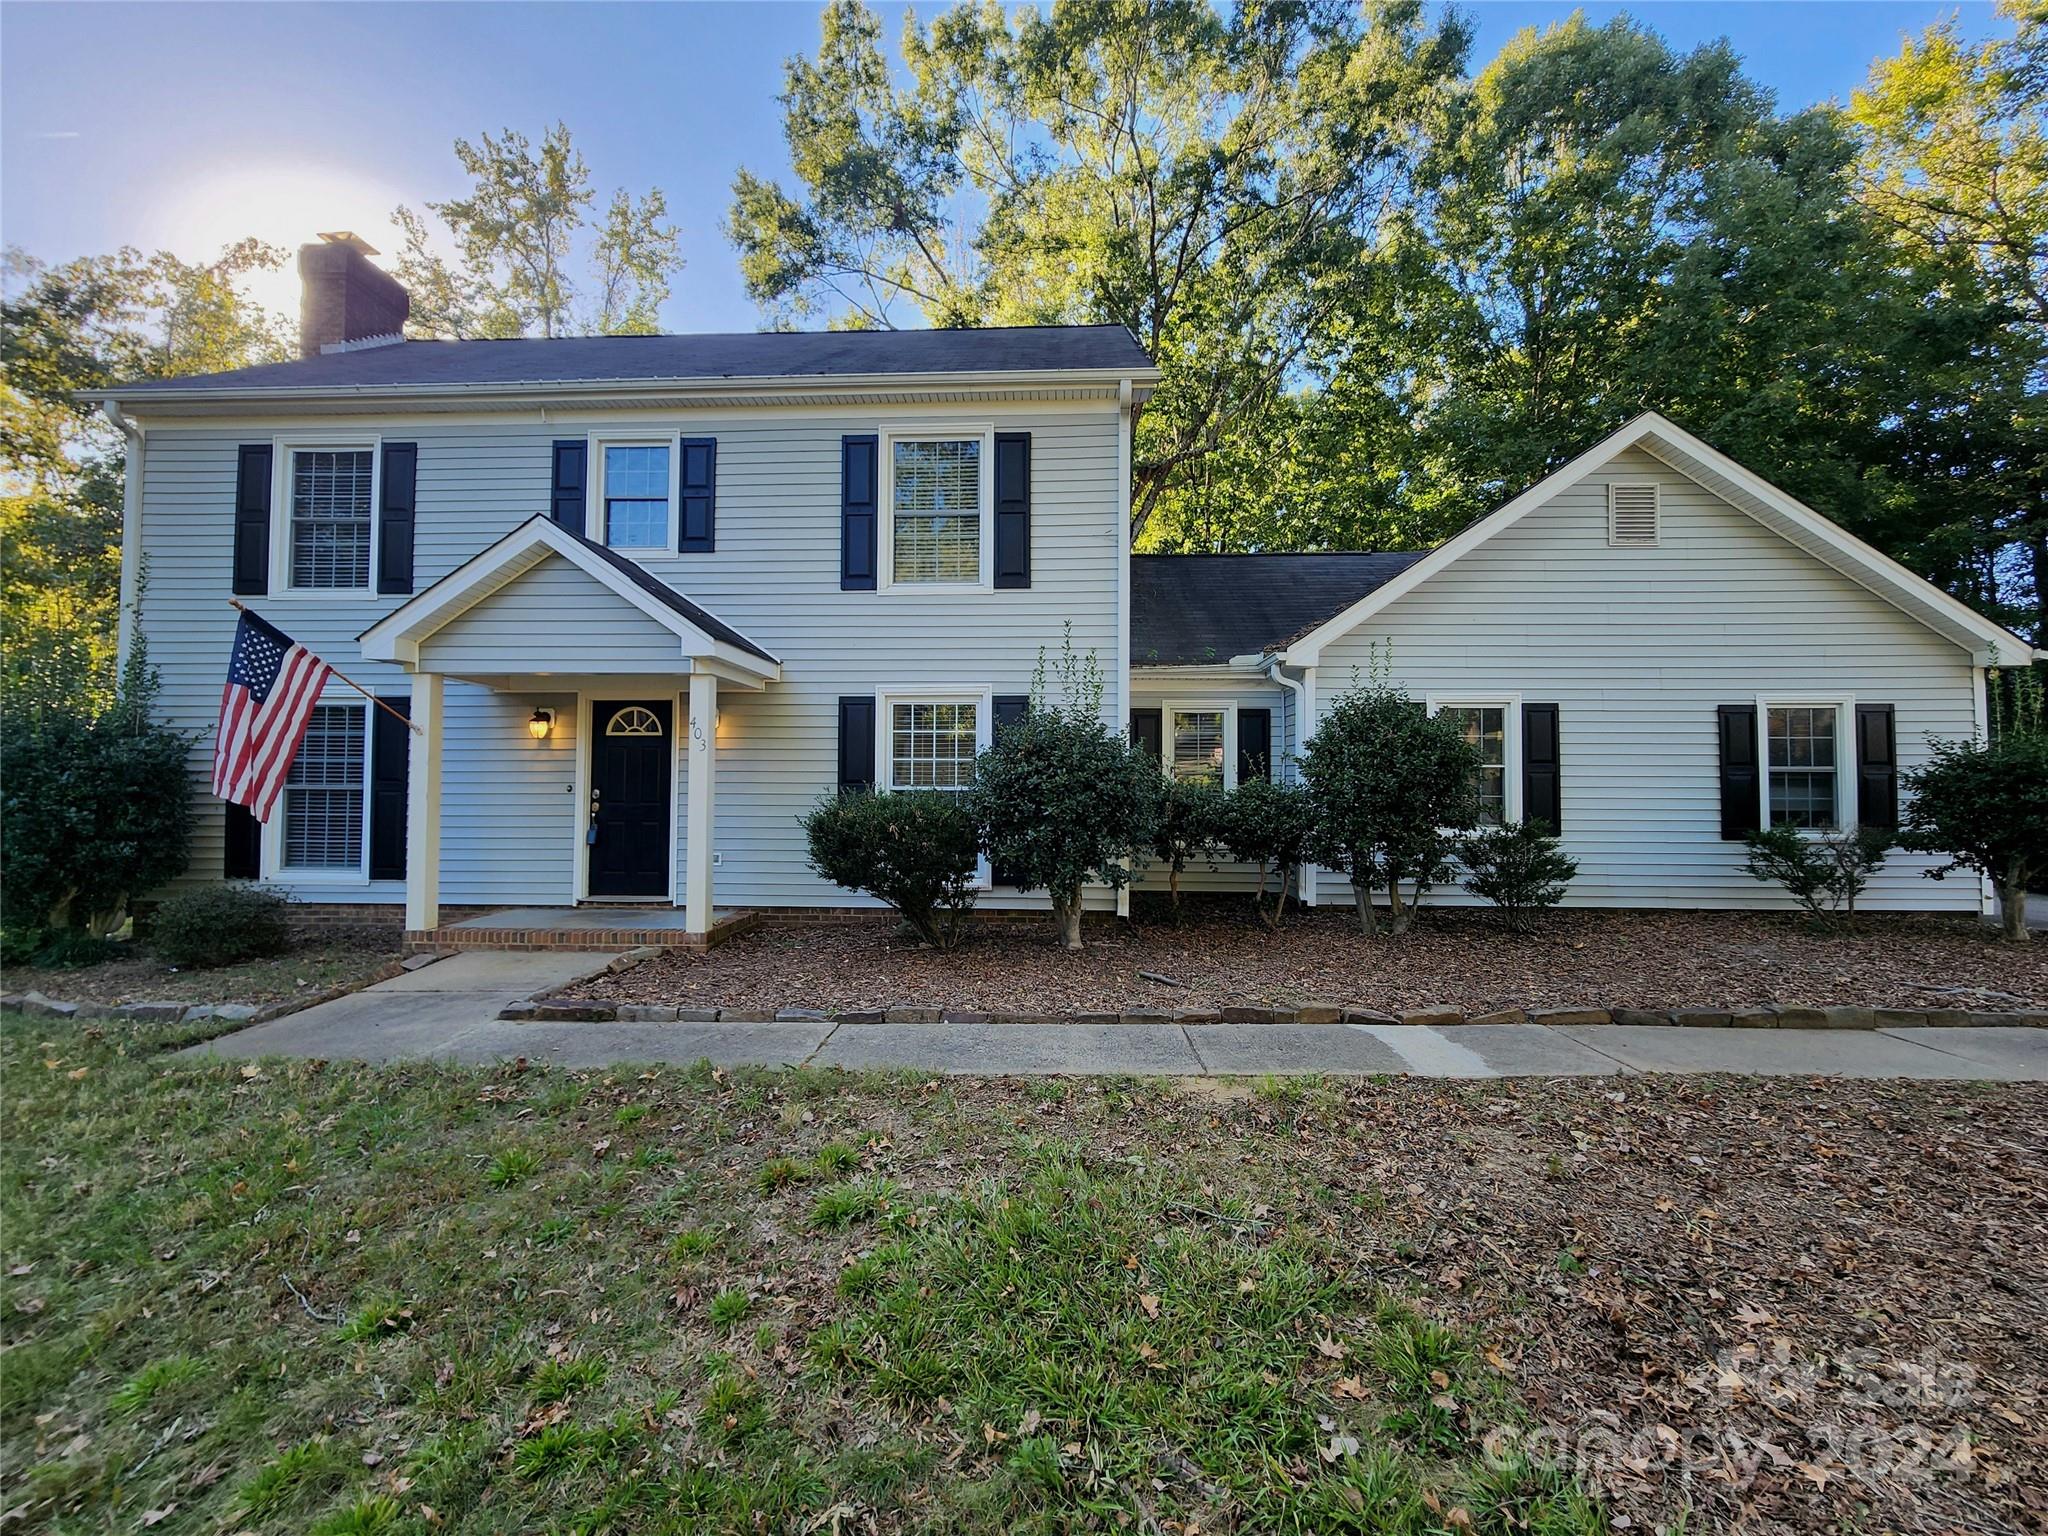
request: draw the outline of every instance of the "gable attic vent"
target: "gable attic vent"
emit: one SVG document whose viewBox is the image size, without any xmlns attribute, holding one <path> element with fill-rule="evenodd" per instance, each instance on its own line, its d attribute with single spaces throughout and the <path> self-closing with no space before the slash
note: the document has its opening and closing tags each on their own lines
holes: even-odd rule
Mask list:
<svg viewBox="0 0 2048 1536">
<path fill-rule="evenodd" d="M 1608 489 L 1608 544 L 1619 547 L 1650 547 L 1659 544 L 1660 500 L 1658 483 L 1610 483 Z"/>
</svg>

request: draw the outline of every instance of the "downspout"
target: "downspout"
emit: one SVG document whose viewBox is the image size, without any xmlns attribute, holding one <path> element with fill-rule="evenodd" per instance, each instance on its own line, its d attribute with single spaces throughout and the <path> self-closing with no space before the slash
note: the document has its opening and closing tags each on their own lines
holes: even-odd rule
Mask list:
<svg viewBox="0 0 2048 1536">
<path fill-rule="evenodd" d="M 146 432 L 140 424 L 127 417 L 113 400 L 104 400 L 101 409 L 106 420 L 124 435 L 126 444 L 117 625 L 117 673 L 125 670 L 132 644 L 140 575 L 140 526 L 142 485 L 145 468 Z"/>
<path fill-rule="evenodd" d="M 1134 382 L 1126 376 L 1118 384 L 1118 482 L 1116 538 L 1117 544 L 1117 606 L 1116 729 L 1128 730 L 1130 714 L 1131 646 L 1130 531 L 1131 489 L 1134 449 Z M 1129 879 L 1117 888 L 1115 907 L 1119 918 L 1129 918 L 1131 902 Z"/>
<path fill-rule="evenodd" d="M 1282 655 L 1274 654 L 1265 659 L 1263 670 L 1269 679 L 1285 686 L 1295 695 L 1295 747 L 1306 749 L 1313 725 L 1315 667 L 1311 665 L 1302 667 L 1302 675 L 1298 678 L 1289 675 Z M 1317 875 L 1314 863 L 1306 863 L 1298 871 L 1298 905 L 1312 909 L 1317 903 Z"/>
</svg>

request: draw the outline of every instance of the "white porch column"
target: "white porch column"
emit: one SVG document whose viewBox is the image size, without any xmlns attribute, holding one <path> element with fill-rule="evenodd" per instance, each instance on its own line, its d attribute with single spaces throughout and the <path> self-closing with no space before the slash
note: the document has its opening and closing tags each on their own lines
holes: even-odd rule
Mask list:
<svg viewBox="0 0 2048 1536">
<path fill-rule="evenodd" d="M 717 710 L 717 678 L 709 672 L 697 669 L 690 674 L 688 694 L 687 812 L 685 874 L 686 931 L 695 934 L 708 933 L 713 921 L 713 882 L 712 869 L 715 780 L 715 745 Z"/>
<path fill-rule="evenodd" d="M 406 868 L 406 929 L 431 930 L 439 926 L 440 819 L 442 788 L 443 724 L 443 677 L 437 673 L 415 673 L 409 715 L 416 729 L 409 744 Z"/>
</svg>

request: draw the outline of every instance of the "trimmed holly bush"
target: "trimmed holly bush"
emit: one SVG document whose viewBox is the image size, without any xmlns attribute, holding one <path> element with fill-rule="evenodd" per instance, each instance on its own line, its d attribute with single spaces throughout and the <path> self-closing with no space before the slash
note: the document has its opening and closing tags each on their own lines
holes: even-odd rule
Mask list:
<svg viewBox="0 0 2048 1536">
<path fill-rule="evenodd" d="M 1398 936 L 1410 926 L 1415 903 L 1449 870 L 1453 835 L 1475 825 L 1478 754 L 1453 716 L 1428 716 L 1421 703 L 1375 679 L 1339 697 L 1319 723 L 1301 767 L 1318 820 L 1315 861 L 1342 871 L 1350 878 L 1363 932 L 1371 937 L 1380 931 L 1373 896 L 1384 891 L 1388 902 L 1387 932 Z"/>
<path fill-rule="evenodd" d="M 971 794 L 985 852 L 1022 890 L 1046 889 L 1062 944 L 1071 951 L 1081 949 L 1082 886 L 1093 881 L 1119 889 L 1129 878 L 1128 863 L 1151 843 L 1162 779 L 1157 758 L 1136 748 L 1124 732 L 1111 729 L 1101 717 L 1103 682 L 1092 656 L 1078 659 L 1069 645 L 1058 673 L 1063 699 L 1052 703 L 1046 685 L 1046 664 L 1042 656 L 1029 710 L 1021 720 L 1005 726 L 977 760 L 977 778 Z"/>
<path fill-rule="evenodd" d="M 167 964 L 183 968 L 210 969 L 282 953 L 290 947 L 289 899 L 279 894 L 244 885 L 205 885 L 175 891 L 151 912 L 146 939 L 152 951 Z"/>
<path fill-rule="evenodd" d="M 823 800 L 802 819 L 813 869 L 839 886 L 873 895 L 897 911 L 925 943 L 944 951 L 956 947 L 975 902 L 979 837 L 975 818 L 963 795 L 948 791 L 853 791 Z"/>
<path fill-rule="evenodd" d="M 1577 861 L 1564 854 L 1544 823 L 1527 821 L 1475 833 L 1458 841 L 1457 856 L 1466 871 L 1461 882 L 1466 890 L 1498 907 L 1510 931 L 1527 931 L 1534 913 L 1557 906 L 1578 869 Z"/>
<path fill-rule="evenodd" d="M 1212 851 L 1220 840 L 1221 819 L 1226 796 L 1219 786 L 1204 780 L 1182 780 L 1162 773 L 1149 851 L 1168 868 L 1170 901 L 1177 918 L 1180 910 L 1180 878 L 1187 865 Z"/>
<path fill-rule="evenodd" d="M 1787 825 L 1776 825 L 1748 836 L 1745 869 L 1759 881 L 1780 883 L 1815 923 L 1827 927 L 1839 917 L 1853 923 L 1857 897 L 1896 843 L 1888 830 L 1859 828 L 1836 834 L 1814 836 Z"/>
<path fill-rule="evenodd" d="M 1283 916 L 1290 889 L 1301 865 L 1307 862 L 1317 830 L 1314 800 L 1304 786 L 1255 778 L 1240 783 L 1226 798 L 1220 815 L 1219 837 L 1233 859 L 1259 867 L 1259 885 L 1254 897 L 1257 913 L 1269 928 L 1277 928 Z M 1270 912 L 1265 901 L 1268 872 L 1277 873 L 1277 890 Z"/>
<path fill-rule="evenodd" d="M 1988 744 L 1954 741 L 1933 743 L 1933 760 L 1903 776 L 1911 797 L 1903 817 L 1900 841 L 1905 848 L 1947 856 L 1947 863 L 1927 873 L 1937 880 L 1960 868 L 1988 875 L 1998 893 L 2004 936 L 2017 943 L 2029 939 L 2024 909 L 2030 882 L 2048 870 L 2048 732 L 2023 730 L 2007 732 Z"/>
</svg>

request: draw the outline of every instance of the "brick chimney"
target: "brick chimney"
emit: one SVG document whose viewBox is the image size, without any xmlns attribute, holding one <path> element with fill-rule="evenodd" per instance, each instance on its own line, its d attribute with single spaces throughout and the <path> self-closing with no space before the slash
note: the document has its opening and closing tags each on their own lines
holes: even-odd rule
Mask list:
<svg viewBox="0 0 2048 1536">
<path fill-rule="evenodd" d="M 368 243 L 349 231 L 322 233 L 317 242 L 302 245 L 297 256 L 301 279 L 300 356 L 313 358 L 325 351 L 350 349 L 353 344 L 398 340 L 409 311 L 409 297 L 401 284 L 367 259 L 377 253 Z"/>
</svg>

